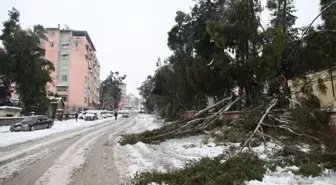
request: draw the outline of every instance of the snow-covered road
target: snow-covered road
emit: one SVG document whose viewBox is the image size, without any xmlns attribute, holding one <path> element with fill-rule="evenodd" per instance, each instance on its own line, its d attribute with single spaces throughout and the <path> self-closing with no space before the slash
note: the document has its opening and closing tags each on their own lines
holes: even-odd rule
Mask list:
<svg viewBox="0 0 336 185">
<path fill-rule="evenodd" d="M 71 131 L 75 129 L 81 129 L 86 127 L 90 127 L 94 125 L 100 124 L 106 121 L 106 120 L 99 120 L 91 122 L 90 121 L 78 120 L 78 122 L 75 121 L 77 120 L 70 120 L 66 121 L 56 121 L 54 122 L 54 126 L 50 129 L 39 130 L 32 132 L 10 132 L 9 130 L 9 126 L 4 126 L 0 127 L 0 148 L 5 147 L 16 144 L 23 143 L 29 141 L 34 140 L 48 136 L 59 133 L 62 133 L 66 131 Z M 112 117 L 108 120 L 113 121 Z"/>
<path fill-rule="evenodd" d="M 119 119 L 116 121 L 112 119 L 108 119 L 91 122 L 83 122 L 74 123 L 69 122 L 57 123 L 51 130 L 42 130 L 31 132 L 7 133 L 0 133 L 2 140 L 2 146 L 6 146 L 0 148 L 0 184 L 3 185 L 49 185 L 65 185 L 77 182 L 72 179 L 78 179 L 75 174 L 81 175 L 80 172 L 86 162 L 89 161 L 91 153 L 99 152 L 100 156 L 104 154 L 104 150 L 96 151 L 93 152 L 92 148 L 96 148 L 96 145 L 109 147 L 101 144 L 105 142 L 117 143 L 116 137 L 126 129 L 132 127 L 134 123 L 133 118 L 128 119 Z M 113 185 L 119 179 L 114 179 Z M 96 165 L 102 166 L 105 164 L 101 163 Z M 22 136 L 16 135 L 21 133 Z M 7 134 L 7 137 L 2 136 Z M 97 173 L 92 171 L 92 173 Z M 88 184 L 84 182 L 83 184 Z"/>
</svg>

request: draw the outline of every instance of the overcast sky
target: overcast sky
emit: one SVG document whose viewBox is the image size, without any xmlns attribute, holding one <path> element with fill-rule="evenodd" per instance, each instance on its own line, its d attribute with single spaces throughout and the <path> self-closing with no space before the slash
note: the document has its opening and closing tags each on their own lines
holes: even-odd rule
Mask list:
<svg viewBox="0 0 336 185">
<path fill-rule="evenodd" d="M 60 23 L 62 28 L 66 24 L 72 29 L 83 30 L 87 30 L 97 50 L 97 55 L 101 65 L 101 79 L 105 78 L 110 70 L 117 71 L 128 76 L 126 80 L 127 86 L 127 93 L 131 93 L 138 95 L 137 89 L 149 74 L 153 74 L 158 57 L 165 58 L 171 54 L 167 46 L 167 33 L 174 24 L 174 20 L 176 11 L 180 10 L 188 12 L 193 4 L 193 0 L 1 0 L 0 13 L 0 21 L 4 21 L 8 19 L 8 10 L 14 7 L 20 11 L 21 15 L 20 20 L 22 27 L 26 27 L 36 24 L 41 24 L 46 27 L 56 27 Z M 300 10 L 296 13 L 298 17 L 297 26 L 306 26 L 319 13 L 319 0 L 295 0 L 296 8 Z M 267 13 L 263 13 L 263 22 L 265 25 L 267 21 Z"/>
</svg>

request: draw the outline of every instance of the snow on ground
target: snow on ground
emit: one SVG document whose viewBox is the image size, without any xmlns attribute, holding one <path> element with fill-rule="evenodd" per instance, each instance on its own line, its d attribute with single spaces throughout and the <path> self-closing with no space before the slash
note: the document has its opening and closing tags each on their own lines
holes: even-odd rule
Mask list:
<svg viewBox="0 0 336 185">
<path fill-rule="evenodd" d="M 222 153 L 225 147 L 217 146 L 213 143 L 207 144 L 203 144 L 203 137 L 199 136 L 190 137 L 179 139 L 172 139 L 162 143 L 159 145 L 151 145 L 139 142 L 133 145 L 128 145 L 122 146 L 118 143 L 115 147 L 115 156 L 116 165 L 119 166 L 124 173 L 120 178 L 123 179 L 127 179 L 127 177 L 132 176 L 138 171 L 151 171 L 156 170 L 161 171 L 165 171 L 173 169 L 182 168 L 184 164 L 192 160 L 196 160 L 206 156 L 211 157 L 215 157 Z M 151 115 L 138 115 L 136 118 L 136 124 L 128 130 L 128 133 L 138 133 L 159 128 L 164 125 L 161 121 L 157 120 Z"/>
<path fill-rule="evenodd" d="M 184 164 L 191 160 L 197 160 L 203 157 L 213 157 L 229 152 L 230 145 L 231 146 L 239 147 L 239 143 L 231 143 L 224 146 L 217 146 L 213 143 L 203 144 L 203 136 L 194 136 L 180 139 L 173 139 L 163 142 L 158 145 L 152 145 L 139 142 L 133 145 L 128 145 L 122 146 L 118 143 L 115 147 L 115 158 L 116 164 L 124 173 L 120 175 L 120 179 L 127 180 L 137 172 L 150 171 L 160 171 L 164 172 L 173 169 L 183 168 Z M 336 173 L 326 173 L 319 177 L 304 177 L 296 175 L 286 169 L 278 168 L 276 172 L 267 172 L 262 181 L 256 181 L 256 180 L 247 182 L 248 185 L 336 185 Z M 139 115 L 136 119 L 137 123 L 128 131 L 138 133 L 147 130 L 152 130 L 158 128 L 164 124 L 156 120 L 150 115 Z M 261 146 L 252 148 L 253 151 L 259 155 L 261 159 L 267 160 L 270 154 L 280 147 L 273 143 L 267 143 L 266 147 L 262 144 Z M 309 151 L 305 145 L 302 149 L 304 151 Z"/>
<path fill-rule="evenodd" d="M 221 146 L 216 146 L 213 143 L 209 144 L 203 144 L 203 139 L 200 135 L 181 139 L 172 139 L 162 143 L 158 145 L 152 145 L 146 144 L 139 142 L 133 145 L 128 145 L 122 146 L 119 144 L 116 145 L 115 152 L 115 157 L 117 166 L 124 167 L 123 172 L 129 176 L 133 176 L 137 171 L 153 171 L 155 170 L 164 172 L 169 170 L 181 168 L 188 162 L 192 160 L 197 160 L 203 157 L 213 157 L 217 156 L 221 154 L 225 148 Z M 126 177 L 121 177 L 119 178 L 123 179 Z"/>
<path fill-rule="evenodd" d="M 32 164 L 37 161 L 38 161 L 41 156 L 45 156 L 52 152 L 53 150 L 53 148 L 47 148 L 43 150 L 42 151 L 32 155 L 29 155 L 18 160 L 12 162 L 8 164 L 4 165 L 0 167 L 0 185 L 1 183 L 1 182 L 7 179 L 9 179 L 13 177 L 20 171 L 21 171 L 23 166 L 27 166 Z"/>
<path fill-rule="evenodd" d="M 136 118 L 136 122 L 137 122 L 134 126 L 127 131 L 127 133 L 139 133 L 143 132 L 147 130 L 152 130 L 157 129 L 163 126 L 163 122 L 159 120 L 156 119 L 153 115 L 139 114 L 138 114 Z"/>
<path fill-rule="evenodd" d="M 280 168 L 278 167 L 275 172 L 267 172 L 262 181 L 259 181 L 255 180 L 247 182 L 247 185 L 336 185 L 336 173 L 328 171 L 325 171 L 323 175 L 319 177 L 305 177 L 293 174 L 292 172 L 288 170 L 290 168 Z M 298 167 L 289 167 L 293 170 L 298 169 Z"/>
<path fill-rule="evenodd" d="M 95 131 L 85 136 L 80 139 L 75 143 L 68 148 L 58 159 L 51 168 L 50 167 L 39 180 L 34 185 L 66 185 L 70 183 L 71 179 L 72 173 L 81 168 L 84 164 L 93 146 L 100 137 L 105 134 L 105 128 Z"/>
<path fill-rule="evenodd" d="M 325 171 L 323 175 L 319 177 L 305 177 L 298 175 L 293 174 L 290 170 L 297 171 L 300 169 L 295 166 L 291 166 L 293 167 L 289 167 L 283 168 L 277 167 L 275 172 L 268 171 L 264 177 L 262 181 L 255 180 L 247 182 L 247 185 L 336 185 L 336 172 Z M 264 160 L 269 160 L 270 155 L 274 154 L 275 149 L 279 149 L 280 146 L 274 143 L 269 143 L 265 145 L 263 144 L 257 147 L 252 148 L 253 152 L 257 153 L 259 157 Z M 309 152 L 309 145 L 301 145 L 303 146 L 298 146 L 301 151 L 305 152 Z"/>
<path fill-rule="evenodd" d="M 0 126 L 0 134 L 8 132 L 11 132 L 9 130 L 9 126 Z"/>
<path fill-rule="evenodd" d="M 38 139 L 46 136 L 71 130 L 90 126 L 103 123 L 109 120 L 111 121 L 115 119 L 111 118 L 107 119 L 106 119 L 94 121 L 90 121 L 78 120 L 78 122 L 75 120 L 60 121 L 56 121 L 54 122 L 54 126 L 50 129 L 37 130 L 32 132 L 5 132 L 5 130 L 9 131 L 9 126 L 6 126 L 0 127 L 0 148 L 2 147 L 6 147 L 11 145 L 25 142 Z"/>
</svg>

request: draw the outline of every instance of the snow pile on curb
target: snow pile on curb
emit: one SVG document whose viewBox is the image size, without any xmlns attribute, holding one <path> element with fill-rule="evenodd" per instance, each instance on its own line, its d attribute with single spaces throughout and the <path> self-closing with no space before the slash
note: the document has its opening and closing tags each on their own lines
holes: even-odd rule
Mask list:
<svg viewBox="0 0 336 185">
<path fill-rule="evenodd" d="M 11 127 L 7 126 L 1 126 L 0 129 L 0 134 L 10 132 L 9 129 Z"/>
<path fill-rule="evenodd" d="M 38 130 L 31 132 L 8 132 L 0 133 L 0 148 L 29 141 L 34 140 L 50 135 L 67 131 L 79 128 L 82 128 L 91 126 L 103 123 L 106 123 L 106 121 L 111 121 L 115 119 L 111 118 L 109 119 L 100 120 L 94 121 L 88 121 L 78 120 L 78 122 L 75 121 L 77 120 L 60 121 L 56 121 L 54 122 L 54 126 L 50 129 Z M 9 126 L 4 126 L 7 128 L 1 127 L 0 126 L 0 131 L 5 130 L 9 130 Z"/>
</svg>

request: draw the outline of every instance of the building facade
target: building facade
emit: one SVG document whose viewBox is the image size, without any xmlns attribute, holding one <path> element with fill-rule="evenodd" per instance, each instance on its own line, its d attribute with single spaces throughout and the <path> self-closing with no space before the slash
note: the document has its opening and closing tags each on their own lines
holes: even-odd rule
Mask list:
<svg viewBox="0 0 336 185">
<path fill-rule="evenodd" d="M 132 108 L 132 109 L 136 110 L 140 110 L 140 108 L 141 100 L 139 98 L 132 94 L 128 94 L 127 96 L 126 94 L 126 107 Z"/>
<path fill-rule="evenodd" d="M 124 110 L 126 107 L 126 85 L 125 83 L 121 83 L 120 85 L 119 83 L 119 87 L 121 90 L 121 100 L 119 104 L 119 110 Z"/>
<path fill-rule="evenodd" d="M 47 28 L 47 39 L 43 44 L 46 52 L 45 57 L 54 64 L 55 70 L 51 75 L 53 82 L 48 85 L 48 90 L 59 95 L 65 103 L 67 109 L 72 110 L 78 110 L 92 108 L 99 104 L 100 78 L 99 80 L 100 72 L 100 65 L 95 53 L 96 50 L 87 31 L 82 31 L 67 29 L 62 29 L 58 28 Z"/>
<path fill-rule="evenodd" d="M 319 99 L 321 108 L 336 108 L 336 91 L 335 86 L 336 78 L 336 70 L 332 70 L 332 73 L 328 70 L 323 70 L 325 71 L 321 71 L 306 75 L 306 83 L 304 80 L 298 79 L 294 79 L 288 80 L 288 85 L 291 90 L 291 99 L 295 101 L 290 101 L 290 107 L 293 108 L 298 106 L 297 102 L 299 101 L 301 97 L 305 97 L 305 95 L 300 91 L 302 86 L 306 85 L 307 87 L 308 85 L 312 87 L 312 94 L 316 96 Z M 321 93 L 317 88 L 318 84 L 318 78 L 322 79 L 325 86 L 327 88 L 325 93 Z"/>
</svg>

